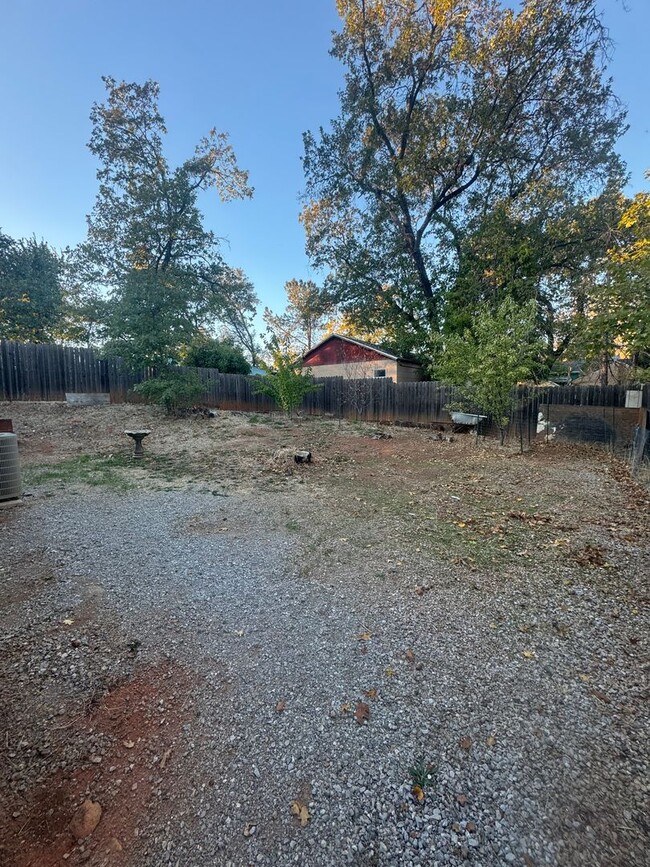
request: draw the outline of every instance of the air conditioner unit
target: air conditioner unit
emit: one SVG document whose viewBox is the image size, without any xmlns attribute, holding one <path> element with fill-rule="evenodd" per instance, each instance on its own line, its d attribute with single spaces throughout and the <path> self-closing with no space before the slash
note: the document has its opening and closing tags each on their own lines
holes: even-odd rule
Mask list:
<svg viewBox="0 0 650 867">
<path fill-rule="evenodd" d="M 17 440 L 17 435 L 13 433 L 0 433 L 0 501 L 15 499 L 22 497 L 22 487 Z"/>
</svg>

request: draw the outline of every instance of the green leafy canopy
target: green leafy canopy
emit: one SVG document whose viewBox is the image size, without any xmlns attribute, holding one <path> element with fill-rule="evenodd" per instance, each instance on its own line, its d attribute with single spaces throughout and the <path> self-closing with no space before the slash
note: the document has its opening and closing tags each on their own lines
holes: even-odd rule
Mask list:
<svg viewBox="0 0 650 867">
<path fill-rule="evenodd" d="M 506 298 L 495 311 L 485 304 L 480 307 L 469 329 L 462 334 L 453 334 L 445 340 L 444 351 L 434 370 L 436 376 L 459 387 L 462 406 L 489 415 L 500 431 L 502 442 L 515 402 L 513 390 L 518 383 L 531 379 L 539 370 L 542 345 L 537 337 L 536 306 L 532 300 L 520 307 L 512 298 Z"/>
<path fill-rule="evenodd" d="M 205 228 L 198 204 L 199 193 L 215 190 L 223 202 L 252 196 L 247 173 L 239 168 L 227 135 L 212 129 L 198 144 L 192 157 L 172 169 L 163 153 L 163 139 L 167 130 L 158 106 L 159 88 L 156 82 L 130 83 L 105 78 L 107 101 L 95 104 L 90 115 L 93 126 L 89 147 L 100 163 L 97 174 L 99 186 L 96 202 L 88 221 L 88 238 L 71 256 L 77 274 L 87 291 L 109 292 L 110 301 L 106 331 L 110 350 L 137 364 L 161 364 L 178 357 L 182 347 L 202 329 L 208 329 L 218 322 L 246 323 L 253 314 L 257 300 L 252 286 L 241 272 L 226 265 L 221 258 L 217 236 Z"/>
</svg>

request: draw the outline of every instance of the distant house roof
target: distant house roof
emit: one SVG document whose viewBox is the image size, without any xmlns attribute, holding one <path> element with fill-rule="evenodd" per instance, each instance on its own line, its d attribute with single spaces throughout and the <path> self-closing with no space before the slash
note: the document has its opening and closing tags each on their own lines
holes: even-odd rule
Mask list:
<svg viewBox="0 0 650 867">
<path fill-rule="evenodd" d="M 628 359 L 613 358 L 608 359 L 607 380 L 612 385 L 625 383 L 629 378 L 632 365 Z M 573 385 L 599 385 L 603 384 L 604 372 L 600 366 L 587 371 L 573 381 Z"/>
<path fill-rule="evenodd" d="M 378 345 L 373 344 L 340 334 L 335 333 L 328 336 L 312 347 L 303 357 L 305 361 L 310 355 L 327 343 L 336 339 L 358 346 L 364 349 L 370 350 L 392 360 L 413 364 L 418 363 L 407 359 L 403 359 L 391 352 Z"/>
</svg>

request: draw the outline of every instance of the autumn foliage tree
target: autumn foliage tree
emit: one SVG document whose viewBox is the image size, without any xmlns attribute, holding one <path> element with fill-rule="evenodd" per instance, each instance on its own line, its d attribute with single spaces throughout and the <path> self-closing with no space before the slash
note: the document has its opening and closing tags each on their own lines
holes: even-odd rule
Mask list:
<svg viewBox="0 0 650 867">
<path fill-rule="evenodd" d="M 650 193 L 642 192 L 627 202 L 621 217 L 600 278 L 592 288 L 582 324 L 581 342 L 587 356 L 598 360 L 606 383 L 609 370 L 609 360 L 616 355 L 624 357 L 634 364 L 633 378 L 648 379 L 650 372 Z"/>
<path fill-rule="evenodd" d="M 482 245 L 501 244 L 502 233 L 530 234 L 545 251 L 558 241 L 549 224 L 620 183 L 623 171 L 613 146 L 624 128 L 622 113 L 604 75 L 607 40 L 594 0 L 523 0 L 517 11 L 499 0 L 337 0 L 342 27 L 334 37 L 332 53 L 347 68 L 340 115 L 326 128 L 304 134 L 307 202 L 301 215 L 313 264 L 330 269 L 328 285 L 344 310 L 366 326 L 394 328 L 416 348 L 446 322 L 450 288 L 456 288 L 455 312 L 477 304 L 477 290 L 468 268 L 469 247 L 479 232 Z M 525 291 L 542 306 L 555 301 L 546 294 L 548 279 L 558 268 L 559 251 L 555 259 L 544 254 Z M 509 276 L 503 271 L 502 297 L 514 293 Z M 580 244 L 571 249 L 574 266 L 580 267 Z M 500 212 L 504 216 L 499 232 L 491 224 Z M 468 293 L 463 299 L 462 277 Z"/>
</svg>

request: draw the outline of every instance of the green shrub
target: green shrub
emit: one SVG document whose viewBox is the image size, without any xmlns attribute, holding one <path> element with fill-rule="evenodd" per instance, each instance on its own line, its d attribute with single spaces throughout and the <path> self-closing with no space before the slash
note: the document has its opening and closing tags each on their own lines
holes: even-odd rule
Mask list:
<svg viewBox="0 0 650 867">
<path fill-rule="evenodd" d="M 157 376 L 135 386 L 133 390 L 144 397 L 148 402 L 163 405 L 168 415 L 181 415 L 196 403 L 202 396 L 204 392 L 204 387 L 196 373 L 170 368 L 165 370 Z"/>
<path fill-rule="evenodd" d="M 290 416 L 294 410 L 301 404 L 305 395 L 321 387 L 315 384 L 311 375 L 302 373 L 302 362 L 296 355 L 280 351 L 277 344 L 271 344 L 270 349 L 273 361 L 273 367 L 262 363 L 263 368 L 267 371 L 267 375 L 255 382 L 254 388 L 257 393 L 263 393 L 269 396 Z"/>
<path fill-rule="evenodd" d="M 198 336 L 188 346 L 183 362 L 186 366 L 217 369 L 221 373 L 243 374 L 248 375 L 251 369 L 240 348 L 229 339 L 220 340 L 203 336 Z"/>
</svg>

